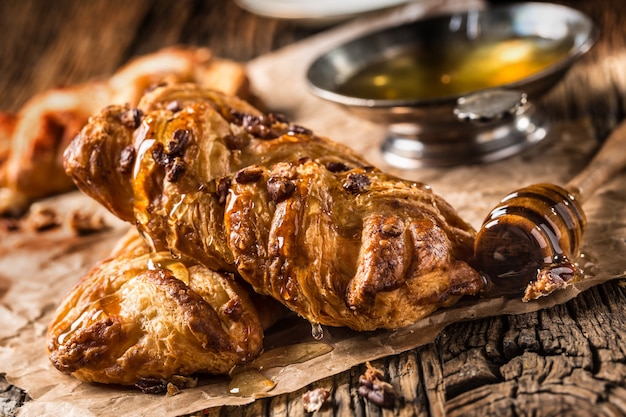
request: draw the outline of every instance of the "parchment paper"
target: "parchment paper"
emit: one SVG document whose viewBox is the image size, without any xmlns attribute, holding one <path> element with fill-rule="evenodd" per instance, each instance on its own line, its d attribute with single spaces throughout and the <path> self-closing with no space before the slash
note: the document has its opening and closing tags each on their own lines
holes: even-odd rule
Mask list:
<svg viewBox="0 0 626 417">
<path fill-rule="evenodd" d="M 105 257 L 128 226 L 115 219 L 86 197 L 75 192 L 39 203 L 67 216 L 76 209 L 101 212 L 109 226 L 104 232 L 78 237 L 66 225 L 43 232 L 25 230 L 4 233 L 0 247 L 0 368 L 10 382 L 26 390 L 32 398 L 21 410 L 20 416 L 130 416 L 149 415 L 174 416 L 221 405 L 247 404 L 255 400 L 228 394 L 226 378 L 201 378 L 198 386 L 171 397 L 142 394 L 133 389 L 86 384 L 61 374 L 52 367 L 46 356 L 44 335 L 53 311 L 68 291 L 93 264 Z M 563 184 L 581 169 L 596 149 L 597 144 L 585 120 L 553 127 L 547 140 L 524 154 L 494 164 L 446 169 L 424 169 L 413 171 L 397 171 L 385 165 L 378 152 L 385 128 L 353 117 L 338 107 L 311 96 L 305 86 L 304 73 L 308 65 L 318 54 L 364 30 L 437 11 L 470 7 L 466 1 L 461 4 L 423 1 L 387 14 L 350 23 L 248 63 L 254 91 L 272 110 L 286 113 L 296 122 L 348 145 L 363 153 L 372 163 L 406 178 L 428 183 L 454 206 L 464 218 L 478 228 L 486 214 L 506 194 L 522 186 L 539 182 Z M 626 216 L 626 175 L 622 174 L 597 192 L 585 207 L 589 222 L 583 249 L 590 264 L 586 265 L 587 278 L 573 287 L 530 303 L 507 299 L 475 300 L 440 311 L 412 326 L 400 330 L 359 333 L 337 328 L 324 328 L 323 342 L 333 346 L 331 352 L 302 363 L 264 370 L 265 375 L 276 382 L 275 389 L 264 395 L 276 395 L 297 390 L 313 382 L 367 361 L 398 353 L 431 342 L 446 325 L 454 322 L 498 315 L 530 312 L 565 302 L 591 286 L 625 276 Z M 293 318 L 267 332 L 266 348 L 312 340 L 310 324 Z"/>
</svg>

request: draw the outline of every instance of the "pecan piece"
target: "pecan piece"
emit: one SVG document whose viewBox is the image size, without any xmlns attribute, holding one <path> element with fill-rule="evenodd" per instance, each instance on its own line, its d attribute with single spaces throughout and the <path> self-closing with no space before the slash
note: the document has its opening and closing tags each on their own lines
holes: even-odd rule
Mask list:
<svg viewBox="0 0 626 417">
<path fill-rule="evenodd" d="M 131 171 L 135 161 L 136 157 L 136 152 L 135 148 L 131 145 L 124 148 L 121 152 L 119 162 L 118 171 L 123 174 L 129 174 Z"/>
<path fill-rule="evenodd" d="M 263 169 L 261 167 L 254 165 L 247 167 L 242 169 L 236 173 L 234 178 L 237 182 L 241 184 L 252 183 L 259 181 L 261 178 L 263 173 Z"/>
<path fill-rule="evenodd" d="M 293 136 L 297 134 L 302 134 L 311 136 L 313 133 L 311 130 L 302 126 L 294 124 L 293 124 L 288 127 L 287 134 Z"/>
<path fill-rule="evenodd" d="M 244 148 L 250 141 L 249 136 L 245 134 L 235 135 L 229 134 L 224 136 L 224 140 L 229 150 L 240 150 Z"/>
<path fill-rule="evenodd" d="M 330 172 L 335 173 L 339 173 L 347 171 L 351 170 L 350 169 L 347 165 L 342 162 L 334 162 L 330 161 L 326 166 L 326 167 Z"/>
<path fill-rule="evenodd" d="M 178 129 L 174 132 L 172 140 L 168 142 L 169 155 L 172 157 L 177 157 L 183 155 L 188 144 L 191 136 L 191 131 L 184 129 Z"/>
<path fill-rule="evenodd" d="M 359 376 L 359 383 L 358 394 L 374 404 L 384 408 L 393 408 L 396 398 L 396 394 L 392 385 L 385 380 L 382 371 L 375 368 L 368 362 L 366 364 L 367 368 L 363 375 Z"/>
<path fill-rule="evenodd" d="M 350 173 L 343 184 L 343 188 L 350 193 L 354 194 L 358 194 L 363 192 L 367 190 L 371 183 L 371 179 L 367 175 L 359 173 Z"/>
<path fill-rule="evenodd" d="M 266 186 L 271 199 L 276 203 L 279 203 L 287 199 L 292 196 L 296 189 L 296 186 L 294 182 L 284 178 L 280 177 L 270 177 L 267 182 Z"/>
<path fill-rule="evenodd" d="M 136 108 L 132 108 L 125 112 L 120 115 L 120 121 L 127 127 L 132 129 L 136 129 L 140 125 L 143 115 L 142 111 Z"/>
<path fill-rule="evenodd" d="M 216 192 L 219 204 L 224 204 L 226 200 L 232 181 L 231 177 L 221 177 L 216 180 Z"/>
<path fill-rule="evenodd" d="M 173 183 L 179 180 L 182 175 L 186 172 L 187 168 L 182 158 L 177 157 L 170 161 L 166 166 L 166 178 L 168 181 Z"/>
</svg>

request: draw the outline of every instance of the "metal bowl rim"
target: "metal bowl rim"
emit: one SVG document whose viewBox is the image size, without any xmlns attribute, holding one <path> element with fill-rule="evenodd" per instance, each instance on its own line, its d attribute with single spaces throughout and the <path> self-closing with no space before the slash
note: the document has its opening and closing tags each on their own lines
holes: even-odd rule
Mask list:
<svg viewBox="0 0 626 417">
<path fill-rule="evenodd" d="M 597 41 L 598 31 L 592 20 L 587 15 L 576 9 L 564 5 L 552 3 L 529 2 L 527 3 L 515 3 L 503 6 L 490 7 L 483 9 L 469 9 L 463 12 L 436 15 L 397 25 L 388 26 L 378 30 L 360 35 L 333 48 L 317 57 L 309 66 L 306 73 L 306 79 L 309 89 L 319 97 L 340 104 L 353 107 L 372 108 L 389 108 L 404 107 L 409 108 L 453 104 L 462 96 L 474 93 L 477 91 L 469 91 L 463 94 L 424 99 L 407 99 L 395 100 L 373 99 L 350 96 L 338 93 L 315 84 L 311 79 L 311 75 L 316 65 L 335 51 L 345 47 L 351 43 L 356 42 L 364 38 L 378 35 L 396 27 L 414 24 L 424 21 L 448 18 L 462 14 L 467 15 L 472 12 L 486 13 L 498 11 L 502 11 L 533 7 L 559 8 L 567 11 L 568 15 L 577 15 L 580 22 L 586 23 L 589 28 L 586 39 L 579 45 L 573 47 L 563 59 L 538 72 L 511 83 L 503 84 L 492 88 L 515 89 L 524 90 L 523 86 L 566 70 L 579 58 L 590 50 Z"/>
</svg>

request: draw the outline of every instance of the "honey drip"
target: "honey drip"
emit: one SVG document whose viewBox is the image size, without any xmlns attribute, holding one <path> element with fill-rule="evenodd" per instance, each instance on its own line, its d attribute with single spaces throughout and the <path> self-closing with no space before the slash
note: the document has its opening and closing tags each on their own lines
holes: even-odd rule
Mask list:
<svg viewBox="0 0 626 417">
<path fill-rule="evenodd" d="M 140 236 L 146 244 L 149 250 L 146 268 L 150 270 L 166 269 L 171 271 L 173 275 L 187 285 L 189 285 L 190 281 L 189 271 L 183 262 L 180 261 L 181 255 L 172 251 L 166 252 L 157 250 L 155 244 L 150 235 L 142 231 L 138 224 L 137 229 Z"/>
<path fill-rule="evenodd" d="M 59 335 L 57 339 L 58 344 L 61 345 L 65 342 L 68 337 L 75 333 L 78 328 L 85 328 L 103 317 L 119 314 L 120 306 L 118 297 L 114 295 L 109 295 L 93 302 L 85 308 L 82 314 L 75 320 L 72 323 L 67 331 Z"/>
<path fill-rule="evenodd" d="M 161 269 L 166 269 L 172 272 L 175 278 L 188 285 L 190 284 L 190 277 L 188 268 L 181 262 L 169 256 L 169 254 L 162 252 L 160 252 L 153 255 L 151 255 L 148 261 L 148 269 L 154 270 Z"/>
<path fill-rule="evenodd" d="M 319 340 L 323 339 L 324 335 L 324 332 L 322 326 L 318 323 L 311 323 L 312 327 L 312 336 L 315 340 Z"/>
</svg>

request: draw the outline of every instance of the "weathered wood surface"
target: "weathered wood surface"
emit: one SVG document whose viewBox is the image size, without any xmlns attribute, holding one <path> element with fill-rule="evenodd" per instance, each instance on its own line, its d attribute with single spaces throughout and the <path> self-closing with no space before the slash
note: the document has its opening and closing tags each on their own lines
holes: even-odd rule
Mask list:
<svg viewBox="0 0 626 417">
<path fill-rule="evenodd" d="M 317 416 L 486 416 L 564 415 L 581 416 L 626 416 L 626 289 L 621 282 L 611 282 L 589 291 L 564 305 L 535 313 L 456 324 L 447 328 L 434 343 L 372 364 L 384 370 L 399 397 L 393 410 L 383 409 L 363 400 L 357 393 L 359 375 L 366 369 L 364 365 L 314 384 L 331 390 L 331 399 Z M 0 2 L 0 27 L 4 28 L 0 42 L 0 109 L 16 110 L 34 93 L 52 86 L 65 85 L 107 75 L 131 57 L 175 43 L 209 46 L 219 55 L 245 61 L 311 34 L 314 29 L 300 28 L 292 24 L 254 16 L 240 9 L 230 1 L 185 0 L 176 2 L 138 0 L 130 2 L 119 0 L 70 1 L 4 0 Z M 589 118 L 600 141 L 624 117 L 626 108 L 626 13 L 621 0 L 594 2 L 579 0 L 566 2 L 590 15 L 601 29 L 600 40 L 595 48 L 542 103 L 552 118 L 563 120 Z M 302 393 L 311 387 L 298 392 L 260 401 L 248 406 L 208 410 L 203 416 L 298 416 L 303 414 Z M 13 415 L 28 395 L 4 382 L 0 374 L 0 415 Z"/>
<path fill-rule="evenodd" d="M 4 376 L 0 374 L 0 416 L 12 416 L 16 414 L 22 404 L 30 399 L 28 395 L 24 391 L 17 387 L 13 386 L 6 382 Z"/>
</svg>

